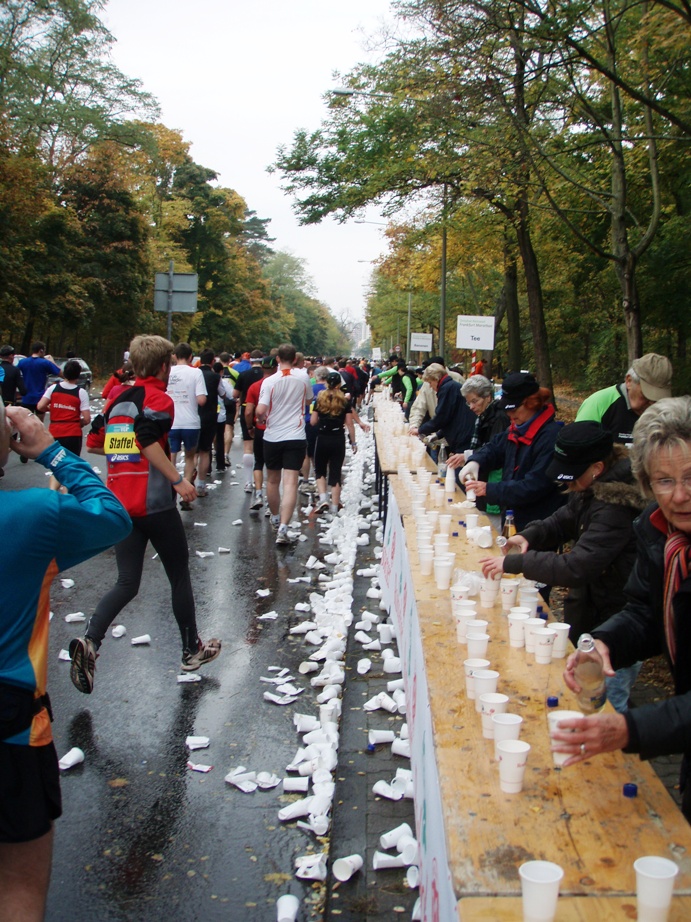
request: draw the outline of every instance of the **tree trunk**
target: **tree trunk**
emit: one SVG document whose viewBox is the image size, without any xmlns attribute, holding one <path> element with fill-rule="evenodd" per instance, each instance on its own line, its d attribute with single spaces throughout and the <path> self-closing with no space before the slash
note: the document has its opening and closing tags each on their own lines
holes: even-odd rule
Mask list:
<svg viewBox="0 0 691 922">
<path fill-rule="evenodd" d="M 519 371 L 522 364 L 522 345 L 521 341 L 516 259 L 505 246 L 504 269 L 504 287 L 503 294 L 507 318 L 508 353 L 507 370 Z"/>
<path fill-rule="evenodd" d="M 518 221 L 516 225 L 516 231 L 525 277 L 534 351 L 536 376 L 541 386 L 549 388 L 553 393 L 552 374 L 549 355 L 549 348 L 539 270 L 537 259 L 532 243 L 529 222 L 529 204 L 524 196 L 518 204 Z"/>
</svg>

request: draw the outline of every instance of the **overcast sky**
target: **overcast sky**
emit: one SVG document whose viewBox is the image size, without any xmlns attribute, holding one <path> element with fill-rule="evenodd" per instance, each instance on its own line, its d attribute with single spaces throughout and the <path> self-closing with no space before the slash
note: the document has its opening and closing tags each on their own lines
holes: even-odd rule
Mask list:
<svg viewBox="0 0 691 922">
<path fill-rule="evenodd" d="M 290 145 L 295 129 L 316 129 L 327 111 L 322 94 L 337 84 L 332 75 L 337 70 L 344 74 L 362 60 L 376 60 L 377 51 L 367 49 L 391 15 L 388 0 L 131 0 L 109 0 L 103 20 L 116 39 L 113 54 L 116 65 L 129 76 L 139 78 L 160 103 L 162 123 L 183 133 L 195 161 L 218 172 L 220 184 L 236 189 L 260 218 L 270 218 L 269 232 L 275 239 L 274 248 L 288 251 L 305 260 L 319 297 L 338 318 L 346 314 L 353 320 L 364 319 L 365 291 L 372 267 L 367 263 L 386 249 L 381 227 L 351 222 L 340 225 L 330 219 L 317 226 L 299 227 L 288 197 L 280 190 L 280 177 L 266 172 L 280 144 Z M 374 210 L 366 216 L 371 221 L 383 220 Z"/>
</svg>

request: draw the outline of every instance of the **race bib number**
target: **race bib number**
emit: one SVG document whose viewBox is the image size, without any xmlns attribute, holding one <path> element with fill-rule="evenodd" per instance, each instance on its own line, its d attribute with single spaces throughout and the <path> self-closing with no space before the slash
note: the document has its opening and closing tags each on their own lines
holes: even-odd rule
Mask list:
<svg viewBox="0 0 691 922">
<path fill-rule="evenodd" d="M 106 428 L 104 451 L 109 463 L 119 463 L 123 462 L 138 463 L 140 459 L 140 451 L 136 443 L 133 423 L 109 423 Z"/>
</svg>

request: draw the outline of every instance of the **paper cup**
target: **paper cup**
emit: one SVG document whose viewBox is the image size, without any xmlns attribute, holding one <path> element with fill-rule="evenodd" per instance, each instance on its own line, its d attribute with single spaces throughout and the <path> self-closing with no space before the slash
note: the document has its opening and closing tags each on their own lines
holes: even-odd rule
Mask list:
<svg viewBox="0 0 691 922">
<path fill-rule="evenodd" d="M 499 764 L 500 788 L 505 793 L 518 793 L 522 790 L 524 775 L 528 754 L 531 748 L 529 744 L 521 740 L 503 740 L 496 744 Z"/>
<path fill-rule="evenodd" d="M 477 620 L 474 611 L 467 610 L 463 613 L 455 616 L 457 638 L 458 642 L 464 644 L 466 643 L 467 629 L 468 623 Z"/>
<path fill-rule="evenodd" d="M 467 632 L 484 633 L 488 633 L 488 620 L 475 617 L 474 618 L 466 622 Z"/>
<path fill-rule="evenodd" d="M 555 631 L 556 634 L 552 652 L 552 659 L 558 659 L 565 658 L 568 648 L 569 632 L 571 626 L 562 622 L 549 622 L 546 626 Z"/>
<path fill-rule="evenodd" d="M 480 710 L 482 722 L 483 737 L 487 739 L 494 739 L 494 726 L 492 722 L 492 715 L 506 712 L 509 702 L 509 696 L 499 693 L 483 693 L 476 698 L 476 703 L 480 702 Z"/>
<path fill-rule="evenodd" d="M 474 676 L 476 671 L 481 670 L 486 670 L 490 664 L 489 660 L 482 658 L 475 657 L 464 660 L 464 669 L 466 680 L 466 691 L 469 699 L 475 699 L 475 695 Z"/>
<path fill-rule="evenodd" d="M 474 532 L 474 541 L 480 548 L 484 548 L 486 549 L 491 547 L 493 542 L 492 539 L 491 529 L 488 525 L 487 527 L 479 527 Z"/>
<path fill-rule="evenodd" d="M 450 585 L 451 578 L 453 570 L 453 563 L 446 558 L 440 559 L 435 557 L 434 564 L 434 575 L 437 589 L 442 590 L 448 590 Z"/>
<path fill-rule="evenodd" d="M 380 847 L 385 850 L 391 849 L 396 847 L 400 839 L 404 836 L 413 836 L 413 832 L 409 824 L 404 822 L 388 832 L 383 834 L 380 838 Z"/>
<path fill-rule="evenodd" d="M 530 616 L 515 609 L 508 613 L 509 637 L 509 642 L 511 647 L 518 648 L 523 648 L 525 645 L 525 638 L 524 625 Z"/>
<path fill-rule="evenodd" d="M 553 646 L 556 636 L 556 632 L 543 626 L 542 628 L 534 629 L 532 633 L 535 640 L 535 661 L 539 664 L 547 664 L 551 663 Z"/>
<path fill-rule="evenodd" d="M 482 657 L 486 654 L 488 645 L 490 638 L 487 633 L 469 632 L 466 635 L 467 651 L 470 658 Z"/>
<path fill-rule="evenodd" d="M 470 589 L 468 586 L 461 584 L 456 584 L 451 587 L 451 597 L 452 601 L 467 600 L 469 595 Z"/>
<path fill-rule="evenodd" d="M 368 732 L 368 742 L 372 745 L 387 743 L 392 743 L 395 739 L 395 732 L 392 730 L 382 730 L 370 729 Z"/>
<path fill-rule="evenodd" d="M 285 777 L 282 782 L 282 787 L 284 792 L 308 792 L 310 781 L 309 777 Z"/>
<path fill-rule="evenodd" d="M 496 596 L 499 592 L 500 586 L 500 581 L 493 578 L 483 578 L 481 581 L 480 588 L 485 590 L 491 593 Z"/>
<path fill-rule="evenodd" d="M 551 862 L 535 860 L 524 863 L 519 868 L 519 875 L 521 880 L 523 915 L 524 922 L 552 922 L 556 914 L 557 903 L 560 883 L 564 875 L 562 868 L 558 865 Z"/>
<path fill-rule="evenodd" d="M 405 866 L 402 855 L 398 854 L 394 855 L 378 851 L 375 851 L 372 861 L 372 865 L 374 870 L 393 868 L 401 868 Z"/>
<path fill-rule="evenodd" d="M 518 581 L 515 579 L 501 579 L 500 584 L 501 604 L 503 612 L 509 612 L 510 608 L 516 605 L 516 600 L 518 592 Z"/>
<path fill-rule="evenodd" d="M 497 594 L 489 590 L 481 588 L 480 593 L 480 599 L 481 609 L 490 610 L 494 608 Z"/>
<path fill-rule="evenodd" d="M 639 922 L 666 922 L 670 908 L 675 879 L 679 870 L 678 866 L 670 860 L 663 857 L 651 856 L 646 856 L 637 859 L 633 864 L 636 875 L 637 905 Z"/>
<path fill-rule="evenodd" d="M 539 618 L 530 618 L 523 622 L 525 639 L 525 646 L 526 652 L 534 654 L 535 650 L 535 640 L 533 634 L 534 630 L 544 628 L 544 621 Z"/>
<path fill-rule="evenodd" d="M 478 528 L 479 515 L 475 513 L 468 513 L 465 517 L 466 528 Z"/>
<path fill-rule="evenodd" d="M 291 894 L 284 894 L 276 901 L 277 918 L 277 922 L 295 922 L 300 905 L 298 897 Z"/>
<path fill-rule="evenodd" d="M 433 573 L 434 551 L 430 548 L 429 550 L 419 551 L 420 572 L 422 576 L 429 576 Z"/>
<path fill-rule="evenodd" d="M 450 533 L 450 529 L 452 516 L 449 514 L 439 514 L 438 519 L 438 523 L 439 533 L 448 536 Z"/>
<path fill-rule="evenodd" d="M 551 738 L 555 730 L 562 733 L 575 732 L 564 728 L 560 730 L 557 726 L 558 723 L 563 720 L 580 718 L 584 716 L 582 713 L 574 710 L 563 710 L 558 709 L 554 710 L 550 710 L 547 715 L 550 736 Z M 570 758 L 572 754 L 553 751 L 552 753 L 555 766 L 561 766 Z M 551 746 L 559 745 L 557 740 Z"/>
<path fill-rule="evenodd" d="M 151 638 L 149 634 L 145 634 L 131 639 L 131 645 L 147 645 L 151 643 Z"/>
<path fill-rule="evenodd" d="M 515 740 L 519 738 L 523 719 L 520 715 L 509 713 L 494 713 L 491 718 L 495 743 L 495 760 L 498 760 L 498 752 L 496 746 L 497 742 L 510 739 Z"/>
<path fill-rule="evenodd" d="M 473 599 L 451 599 L 452 613 L 455 615 L 464 612 L 476 612 L 478 603 Z M 452 594 L 453 592 L 453 586 L 452 588 Z"/>
<path fill-rule="evenodd" d="M 85 756 L 83 751 L 77 747 L 73 747 L 58 761 L 59 769 L 64 771 L 84 762 Z"/>
<path fill-rule="evenodd" d="M 499 671 L 488 669 L 476 670 L 474 674 L 474 686 L 476 707 L 476 711 L 480 714 L 481 710 L 480 698 L 483 694 L 496 693 L 497 685 L 499 677 Z"/>
<path fill-rule="evenodd" d="M 362 868 L 363 864 L 363 857 L 357 854 L 353 854 L 346 857 L 334 860 L 332 867 L 333 873 L 337 880 L 344 882 L 349 880 L 356 872 Z"/>
</svg>

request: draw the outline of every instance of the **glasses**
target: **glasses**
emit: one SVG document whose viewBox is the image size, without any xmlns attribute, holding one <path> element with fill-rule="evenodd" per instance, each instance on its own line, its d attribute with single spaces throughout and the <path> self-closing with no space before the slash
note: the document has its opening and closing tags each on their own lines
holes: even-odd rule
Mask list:
<svg viewBox="0 0 691 922">
<path fill-rule="evenodd" d="M 663 478 L 651 481 L 651 490 L 657 495 L 667 495 L 673 493 L 679 483 L 687 493 L 691 493 L 691 473 L 687 476 L 683 477 L 678 481 L 671 478 Z"/>
</svg>

